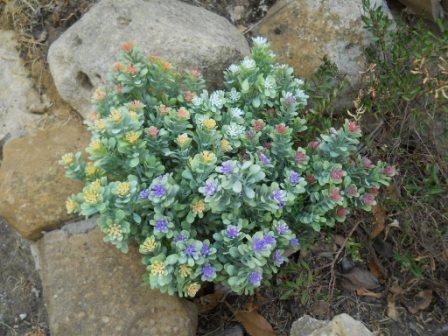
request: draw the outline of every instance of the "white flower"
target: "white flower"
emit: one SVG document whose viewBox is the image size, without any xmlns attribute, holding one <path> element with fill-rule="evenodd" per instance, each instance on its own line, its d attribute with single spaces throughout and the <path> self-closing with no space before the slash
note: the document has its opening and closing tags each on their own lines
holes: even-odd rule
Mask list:
<svg viewBox="0 0 448 336">
<path fill-rule="evenodd" d="M 210 103 L 211 105 L 220 109 L 225 104 L 226 100 L 224 96 L 225 95 L 224 91 L 220 90 L 217 90 L 212 93 L 210 97 Z"/>
<path fill-rule="evenodd" d="M 200 106 L 202 104 L 203 100 L 202 98 L 198 96 L 194 96 L 192 99 L 192 102 L 194 106 Z"/>
<path fill-rule="evenodd" d="M 235 64 L 233 64 L 228 67 L 228 71 L 230 71 L 232 73 L 237 73 L 239 71 L 239 67 Z"/>
<path fill-rule="evenodd" d="M 272 76 L 268 76 L 265 81 L 264 86 L 266 90 L 270 90 L 275 89 L 276 85 L 275 87 L 276 83 L 275 80 Z"/>
<path fill-rule="evenodd" d="M 252 39 L 255 45 L 262 46 L 266 45 L 268 41 L 267 40 L 267 39 L 261 36 L 257 36 L 259 37 L 256 37 Z"/>
<path fill-rule="evenodd" d="M 237 92 L 235 88 L 234 89 L 233 87 L 229 93 L 229 98 L 233 103 L 237 102 L 240 98 L 240 94 Z"/>
<path fill-rule="evenodd" d="M 294 82 L 297 86 L 302 86 L 304 85 L 304 81 L 302 79 L 296 78 L 295 77 Z"/>
<path fill-rule="evenodd" d="M 298 89 L 295 94 L 296 100 L 304 104 L 306 104 L 307 101 L 309 97 L 305 92 L 304 90 Z"/>
<path fill-rule="evenodd" d="M 234 118 L 241 117 L 244 113 L 244 111 L 239 108 L 232 108 L 230 112 L 231 112 L 232 117 L 236 117 Z"/>
<path fill-rule="evenodd" d="M 247 69 L 251 69 L 255 67 L 256 65 L 255 61 L 253 59 L 246 57 L 245 57 L 241 64 L 242 64 L 243 67 Z"/>
<path fill-rule="evenodd" d="M 234 138 L 235 138 L 245 133 L 245 127 L 241 125 L 239 125 L 235 123 L 230 123 L 232 124 L 228 125 L 226 132 L 229 137 Z"/>
</svg>

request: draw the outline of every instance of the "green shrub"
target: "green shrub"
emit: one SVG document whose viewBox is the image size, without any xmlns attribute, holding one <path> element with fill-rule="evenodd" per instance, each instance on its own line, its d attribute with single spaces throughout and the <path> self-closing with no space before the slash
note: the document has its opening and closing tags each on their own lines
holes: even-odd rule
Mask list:
<svg viewBox="0 0 448 336">
<path fill-rule="evenodd" d="M 92 134 L 92 141 L 86 150 L 90 156 L 86 163 L 80 153 L 65 155 L 60 162 L 67 168 L 67 176 L 86 181 L 83 191 L 67 200 L 67 210 L 86 216 L 99 215 L 99 223 L 106 240 L 126 253 L 130 242 L 138 243 L 147 269 L 146 282 L 164 292 L 181 296 L 194 296 L 204 281 L 221 283 L 238 293 L 250 293 L 265 280 L 270 278 L 287 259 L 287 250 L 297 249 L 298 241 L 294 233 L 298 229 L 309 228 L 318 231 L 323 227 L 344 221 L 351 209 L 371 210 L 380 185 L 387 185 L 396 169 L 381 162 L 374 164 L 368 159 L 357 154 L 358 140 L 362 134 L 356 122 L 348 121 L 339 129 L 333 128 L 308 144 L 300 140 L 307 131 L 306 122 L 302 113 L 308 100 L 303 81 L 294 77 L 292 68 L 274 63 L 275 55 L 271 52 L 265 39 L 256 37 L 251 55 L 237 65 L 231 65 L 225 73 L 225 89 L 212 92 L 204 91 L 204 81 L 198 71 L 179 73 L 173 70 L 170 64 L 154 57 L 148 59 L 130 44 L 124 45 L 123 62 L 115 64 L 109 85 L 95 92 L 96 110 L 87 124 Z"/>
</svg>

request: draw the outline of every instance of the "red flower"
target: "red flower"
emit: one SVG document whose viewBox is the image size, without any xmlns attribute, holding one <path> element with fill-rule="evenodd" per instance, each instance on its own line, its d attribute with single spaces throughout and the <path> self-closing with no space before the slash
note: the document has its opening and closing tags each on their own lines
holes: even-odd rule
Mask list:
<svg viewBox="0 0 448 336">
<path fill-rule="evenodd" d="M 361 130 L 360 126 L 355 122 L 354 121 L 350 121 L 348 125 L 348 130 L 351 132 L 360 132 Z"/>
<path fill-rule="evenodd" d="M 340 196 L 340 192 L 339 188 L 332 188 L 330 191 L 330 199 L 336 202 L 339 202 L 342 198 L 341 194 Z"/>
<path fill-rule="evenodd" d="M 258 119 L 254 121 L 253 124 L 254 129 L 258 132 L 258 131 L 262 131 L 265 126 L 265 124 L 263 120 L 262 119 Z"/>
<path fill-rule="evenodd" d="M 278 124 L 280 125 L 276 125 L 275 128 L 276 132 L 281 135 L 285 134 L 287 130 L 287 127 L 283 124 Z"/>
<path fill-rule="evenodd" d="M 201 76 L 201 72 L 197 70 L 192 70 L 191 73 L 192 77 L 197 78 L 199 78 Z"/>
<path fill-rule="evenodd" d="M 130 65 L 126 68 L 126 72 L 131 75 L 135 75 L 137 73 L 137 69 L 132 65 Z"/>
<path fill-rule="evenodd" d="M 379 191 L 379 189 L 375 187 L 372 187 L 370 191 L 372 194 L 377 195 Z"/>
<path fill-rule="evenodd" d="M 367 158 L 364 158 L 363 160 L 363 164 L 364 168 L 369 169 L 373 168 L 374 166 L 371 160 Z"/>
<path fill-rule="evenodd" d="M 158 128 L 154 126 L 150 126 L 147 130 L 148 137 L 149 136 L 155 138 L 157 135 L 159 131 L 159 129 Z"/>
<path fill-rule="evenodd" d="M 314 180 L 314 176 L 310 175 L 307 175 L 306 178 L 306 180 L 308 183 L 309 184 L 313 183 L 315 179 Z"/>
<path fill-rule="evenodd" d="M 121 47 L 123 51 L 128 52 L 128 53 L 132 51 L 133 47 L 134 47 L 132 42 L 128 42 L 124 43 Z"/>
<path fill-rule="evenodd" d="M 346 217 L 347 213 L 347 209 L 346 209 L 342 207 L 341 207 L 339 208 L 338 208 L 336 213 L 338 217 Z"/>
</svg>

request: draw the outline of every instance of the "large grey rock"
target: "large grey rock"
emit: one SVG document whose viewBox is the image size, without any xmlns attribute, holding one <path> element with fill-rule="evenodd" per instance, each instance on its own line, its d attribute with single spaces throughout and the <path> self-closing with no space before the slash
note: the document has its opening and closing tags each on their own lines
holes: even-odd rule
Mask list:
<svg viewBox="0 0 448 336">
<path fill-rule="evenodd" d="M 0 144 L 5 137 L 12 138 L 25 134 L 27 126 L 32 126 L 37 121 L 38 117 L 30 112 L 41 113 L 45 109 L 45 105 L 38 94 L 34 89 L 28 72 L 25 68 L 20 58 L 18 50 L 18 44 L 13 31 L 8 31 L 0 30 Z"/>
<path fill-rule="evenodd" d="M 48 232 L 35 245 L 37 263 L 41 274 L 44 298 L 47 306 L 51 336 L 67 335 L 126 336 L 148 335 L 155 336 L 195 336 L 197 321 L 197 312 L 195 306 L 191 303 L 173 296 L 166 295 L 142 285 L 142 276 L 145 269 L 140 262 L 141 258 L 135 248 L 131 248 L 128 254 L 124 254 L 102 240 L 103 234 L 95 229 L 95 219 L 68 224 L 59 230 Z"/>
<path fill-rule="evenodd" d="M 294 322 L 291 328 L 290 336 L 373 336 L 373 333 L 366 328 L 362 323 L 354 319 L 349 314 L 341 314 L 336 316 L 330 321 L 323 321 L 315 319 L 307 315 L 305 315 Z"/>
<path fill-rule="evenodd" d="M 339 70 L 345 75 L 351 87 L 350 92 L 349 103 L 355 96 L 359 87 L 361 71 L 365 70 L 366 65 L 363 50 L 371 41 L 368 33 L 363 26 L 362 17 L 363 13 L 362 0 L 278 0 L 257 27 L 257 32 L 270 40 L 274 51 L 278 54 L 279 62 L 289 64 L 295 69 L 296 75 L 306 78 L 311 77 L 318 67 L 325 56 L 337 65 Z M 386 14 L 392 17 L 387 4 L 382 0 L 371 0 L 372 6 L 381 5 Z"/>
<path fill-rule="evenodd" d="M 116 60 L 122 43 L 132 41 L 149 54 L 158 56 L 175 64 L 182 69 L 197 69 L 202 71 L 209 85 L 215 86 L 222 81 L 222 71 L 230 64 L 249 52 L 247 41 L 227 20 L 206 10 L 174 0 L 124 0 L 120 1 L 104 0 L 95 6 L 56 40 L 49 49 L 48 60 L 53 78 L 61 97 L 70 104 L 84 116 L 91 110 L 90 100 L 93 88 L 104 82 L 111 67 Z"/>
</svg>

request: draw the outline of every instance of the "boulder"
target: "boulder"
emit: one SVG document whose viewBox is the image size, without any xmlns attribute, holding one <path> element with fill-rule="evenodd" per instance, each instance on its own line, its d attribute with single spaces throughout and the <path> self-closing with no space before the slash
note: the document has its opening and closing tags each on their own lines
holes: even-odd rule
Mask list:
<svg viewBox="0 0 448 336">
<path fill-rule="evenodd" d="M 363 14 L 362 0 L 279 0 L 268 12 L 266 16 L 257 27 L 257 33 L 267 38 L 271 42 L 271 46 L 278 56 L 279 62 L 288 64 L 294 68 L 296 75 L 306 78 L 310 77 L 320 65 L 322 60 L 325 56 L 337 65 L 342 74 L 345 74 L 350 86 L 348 101 L 342 102 L 341 105 L 346 105 L 354 99 L 358 90 L 360 79 L 360 72 L 365 70 L 365 59 L 363 55 L 363 48 L 369 44 L 369 34 L 363 27 L 363 22 L 361 18 Z M 391 17 L 387 4 L 380 0 L 371 1 L 373 7 L 381 4 L 386 13 Z"/>
<path fill-rule="evenodd" d="M 32 125 L 40 118 L 32 113 L 40 113 L 44 111 L 46 107 L 38 93 L 34 90 L 29 74 L 20 58 L 17 41 L 13 31 L 8 31 L 0 30 L 0 128 L 0 143 L 5 142 L 6 138 L 13 138 L 24 134 L 28 125 Z"/>
<path fill-rule="evenodd" d="M 349 314 L 341 314 L 336 316 L 330 321 L 323 321 L 312 318 L 311 316 L 305 315 L 294 322 L 291 328 L 290 336 L 367 336 L 373 336 L 373 333 L 366 328 L 362 323 L 354 319 Z"/>
<path fill-rule="evenodd" d="M 58 230 L 47 233 L 36 244 L 35 248 L 42 281 L 44 298 L 47 305 L 51 335 L 55 336 L 66 335 L 84 335 L 111 336 L 115 335 L 188 336 L 195 336 L 197 323 L 197 312 L 194 304 L 174 296 L 170 296 L 142 285 L 142 278 L 145 268 L 140 262 L 141 257 L 133 246 L 126 255 L 111 245 L 103 242 L 103 234 L 96 228 L 95 219 L 85 221 L 70 223 Z"/>
<path fill-rule="evenodd" d="M 13 139 L 4 146 L 3 153 L 3 161 L 0 167 L 0 215 L 25 238 L 30 240 L 38 238 L 43 230 L 49 230 L 57 227 L 62 223 L 67 221 L 73 217 L 66 213 L 65 200 L 70 194 L 78 192 L 82 189 L 82 182 L 73 181 L 65 177 L 65 170 L 57 163 L 63 154 L 69 152 L 80 151 L 86 146 L 89 139 L 89 134 L 85 129 L 80 120 L 73 119 L 63 123 L 59 123 L 48 126 L 24 137 Z"/>
<path fill-rule="evenodd" d="M 50 47 L 48 57 L 49 66 L 60 96 L 85 117 L 91 110 L 91 96 L 94 88 L 104 82 L 113 64 L 117 59 L 121 45 L 129 40 L 140 47 L 142 51 L 151 55 L 156 55 L 175 64 L 181 69 L 198 69 L 203 73 L 208 84 L 213 87 L 222 82 L 223 70 L 229 65 L 250 52 L 247 42 L 241 33 L 225 19 L 204 9 L 174 0 L 126 0 L 120 1 L 102 0 L 57 39 Z"/>
</svg>

